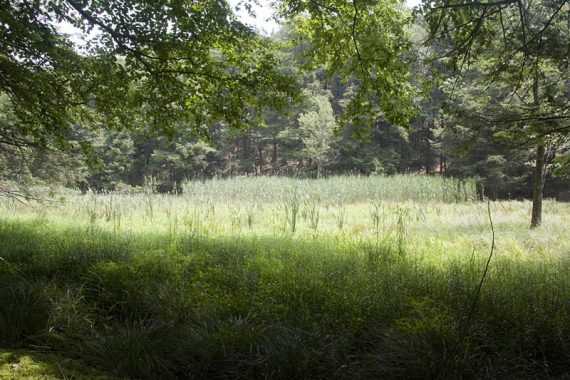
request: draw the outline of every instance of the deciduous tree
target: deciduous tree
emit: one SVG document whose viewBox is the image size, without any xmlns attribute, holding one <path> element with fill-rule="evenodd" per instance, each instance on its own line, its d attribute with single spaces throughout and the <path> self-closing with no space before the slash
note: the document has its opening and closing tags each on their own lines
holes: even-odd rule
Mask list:
<svg viewBox="0 0 570 380">
<path fill-rule="evenodd" d="M 506 0 L 487 2 L 457 0 L 451 1 L 437 0 L 424 3 L 423 14 L 430 27 L 431 38 L 450 43 L 447 52 L 442 55 L 456 72 L 456 79 L 450 91 L 451 95 L 462 85 L 474 65 L 482 75 L 477 86 L 493 90 L 496 96 L 490 101 L 477 101 L 479 105 L 485 104 L 476 113 L 471 106 L 471 117 L 494 127 L 498 136 L 513 138 L 515 145 L 534 144 L 536 150 L 531 227 L 538 227 L 541 222 L 543 192 L 546 166 L 553 154 L 553 148 L 570 133 L 570 82 L 569 77 L 570 37 L 569 13 L 570 2 L 557 0 L 534 1 L 526 0 Z"/>
</svg>

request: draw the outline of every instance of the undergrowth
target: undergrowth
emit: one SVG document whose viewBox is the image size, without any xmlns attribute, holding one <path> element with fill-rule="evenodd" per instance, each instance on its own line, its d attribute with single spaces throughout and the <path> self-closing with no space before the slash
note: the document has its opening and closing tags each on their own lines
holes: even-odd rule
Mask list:
<svg viewBox="0 0 570 380">
<path fill-rule="evenodd" d="M 492 264 L 473 317 L 462 340 L 459 336 L 486 259 L 485 250 L 450 256 L 436 250 L 429 255 L 399 252 L 398 239 L 344 242 L 325 236 L 313 239 L 256 236 L 207 238 L 196 235 L 178 235 L 174 245 L 170 233 L 118 234 L 110 230 L 61 226 L 41 220 L 3 221 L 0 227 L 0 340 L 5 347 L 40 347 L 45 351 L 77 355 L 83 361 L 121 377 L 142 378 L 419 378 L 529 378 L 562 376 L 570 372 L 570 262 L 562 257 L 543 260 L 499 254 Z"/>
</svg>

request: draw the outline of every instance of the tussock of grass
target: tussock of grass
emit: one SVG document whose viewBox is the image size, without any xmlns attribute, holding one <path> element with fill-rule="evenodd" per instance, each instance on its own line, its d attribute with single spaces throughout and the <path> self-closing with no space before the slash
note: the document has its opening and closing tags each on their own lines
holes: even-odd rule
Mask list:
<svg viewBox="0 0 570 380">
<path fill-rule="evenodd" d="M 2 222 L 0 230 L 2 284 L 0 294 L 0 339 L 4 345 L 34 344 L 59 352 L 76 352 L 87 364 L 115 370 L 117 375 L 138 378 L 382 378 L 509 378 L 559 376 L 569 372 L 570 343 L 570 263 L 563 259 L 524 259 L 499 254 L 493 265 L 466 337 L 457 343 L 485 258 L 483 254 L 469 252 L 442 260 L 446 252 L 415 254 L 413 250 L 401 255 L 396 244 L 374 241 L 338 243 L 333 237 L 322 236 L 316 239 L 292 239 L 288 237 L 222 237 L 207 239 L 190 235 L 180 236 L 170 249 L 159 249 L 169 242 L 168 233 L 128 237 L 108 231 L 21 221 Z"/>
</svg>

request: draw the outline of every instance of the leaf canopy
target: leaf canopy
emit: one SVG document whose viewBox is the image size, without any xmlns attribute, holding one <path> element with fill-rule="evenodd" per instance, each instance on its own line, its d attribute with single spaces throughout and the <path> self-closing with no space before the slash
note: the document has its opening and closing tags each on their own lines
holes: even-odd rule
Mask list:
<svg viewBox="0 0 570 380">
<path fill-rule="evenodd" d="M 413 90 L 409 80 L 409 66 L 411 62 L 408 52 L 411 46 L 408 30 L 412 20 L 411 16 L 400 0 L 357 0 L 345 1 L 337 0 L 282 0 L 280 7 L 280 17 L 293 21 L 297 41 L 302 44 L 305 40 L 309 45 L 302 55 L 305 68 L 312 69 L 322 65 L 330 76 L 338 75 L 344 83 L 355 83 L 355 90 L 347 106 L 344 120 L 349 121 L 354 125 L 358 134 L 366 133 L 376 119 L 383 118 L 394 124 L 405 125 L 415 112 L 413 105 Z"/>
<path fill-rule="evenodd" d="M 42 144 L 49 137 L 57 137 L 63 141 L 71 124 L 78 123 L 95 126 L 122 127 L 141 124 L 159 132 L 172 135 L 180 125 L 187 125 L 199 132 L 205 122 L 221 121 L 236 129 L 259 122 L 261 110 L 266 107 L 279 108 L 285 106 L 297 93 L 293 79 L 281 73 L 274 43 L 240 23 L 225 0 L 164 0 L 142 1 L 69 0 L 31 1 L 0 0 L 0 92 L 7 96 L 15 113 L 20 135 Z M 62 25 L 71 25 L 85 36 L 87 43 L 78 45 L 60 31 Z M 3 125 L 0 132 L 7 130 Z"/>
</svg>

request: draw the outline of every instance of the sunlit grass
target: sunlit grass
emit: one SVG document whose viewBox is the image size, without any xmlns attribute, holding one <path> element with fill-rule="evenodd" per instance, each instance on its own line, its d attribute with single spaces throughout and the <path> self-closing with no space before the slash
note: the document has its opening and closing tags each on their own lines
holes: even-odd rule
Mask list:
<svg viewBox="0 0 570 380">
<path fill-rule="evenodd" d="M 76 359 L 73 359 L 49 352 L 41 352 L 29 350 L 17 349 L 0 349 L 0 379 L 59 379 L 82 378 L 104 380 L 119 379 L 109 372 L 103 373 L 90 368 Z"/>
</svg>

